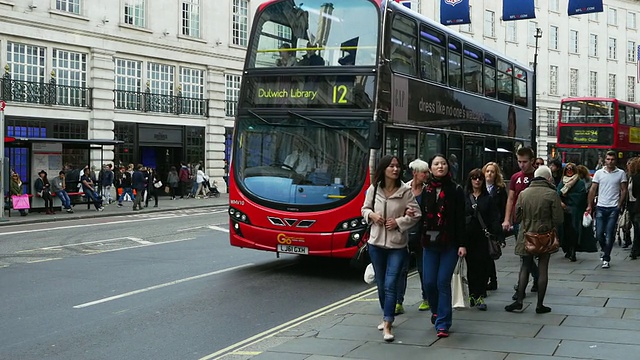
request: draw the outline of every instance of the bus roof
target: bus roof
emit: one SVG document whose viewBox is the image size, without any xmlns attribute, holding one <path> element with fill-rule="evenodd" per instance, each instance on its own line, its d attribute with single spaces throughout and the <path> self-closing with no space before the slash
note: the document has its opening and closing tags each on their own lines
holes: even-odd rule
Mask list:
<svg viewBox="0 0 640 360">
<path fill-rule="evenodd" d="M 533 71 L 532 69 L 513 58 L 512 58 L 490 48 L 483 44 L 473 39 L 451 29 L 431 19 L 400 4 L 394 0 L 386 0 L 386 3 L 397 11 L 411 16 L 449 35 L 451 35 L 466 42 L 489 52 L 504 59 L 509 61 L 518 66 L 529 71 Z"/>
</svg>

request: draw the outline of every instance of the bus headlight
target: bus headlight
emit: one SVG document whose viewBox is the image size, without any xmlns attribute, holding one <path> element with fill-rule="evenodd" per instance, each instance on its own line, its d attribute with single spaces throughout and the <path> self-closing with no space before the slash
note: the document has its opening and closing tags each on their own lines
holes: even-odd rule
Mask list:
<svg viewBox="0 0 640 360">
<path fill-rule="evenodd" d="M 241 222 L 245 223 L 250 224 L 250 221 L 247 215 L 240 211 L 234 208 L 230 207 L 229 210 L 229 215 L 231 220 L 235 222 Z"/>
<path fill-rule="evenodd" d="M 359 218 L 354 218 L 346 220 L 342 222 L 340 222 L 334 231 L 336 232 L 351 231 L 358 230 L 366 227 L 366 221 L 361 217 L 357 217 Z"/>
</svg>

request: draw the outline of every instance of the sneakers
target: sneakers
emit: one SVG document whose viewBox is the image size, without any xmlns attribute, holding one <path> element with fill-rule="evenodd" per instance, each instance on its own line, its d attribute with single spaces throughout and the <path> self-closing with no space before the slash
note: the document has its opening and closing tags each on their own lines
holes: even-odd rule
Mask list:
<svg viewBox="0 0 640 360">
<path fill-rule="evenodd" d="M 430 310 L 430 306 L 428 301 L 427 300 L 423 300 L 419 306 L 418 309 L 420 311 L 426 311 Z"/>
<path fill-rule="evenodd" d="M 603 269 L 607 269 L 610 268 L 610 264 L 609 261 L 602 261 L 602 267 Z"/>
<path fill-rule="evenodd" d="M 402 304 L 396 304 L 395 311 L 395 315 L 399 315 L 404 313 L 405 312 Z"/>
<path fill-rule="evenodd" d="M 102 206 L 98 208 L 97 211 L 102 212 L 104 209 L 104 207 Z"/>
<path fill-rule="evenodd" d="M 483 297 L 477 297 L 479 298 L 475 299 L 475 307 L 477 307 L 477 309 L 481 311 L 485 311 L 487 310 L 487 306 L 485 302 L 484 301 Z"/>
<path fill-rule="evenodd" d="M 440 338 L 447 338 L 449 335 L 449 331 L 445 329 L 438 329 L 437 332 L 437 337 Z"/>
</svg>

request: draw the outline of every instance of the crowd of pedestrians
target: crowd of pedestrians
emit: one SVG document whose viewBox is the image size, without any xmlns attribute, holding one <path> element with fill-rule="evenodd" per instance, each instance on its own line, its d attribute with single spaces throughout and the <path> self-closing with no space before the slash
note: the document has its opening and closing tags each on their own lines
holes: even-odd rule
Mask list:
<svg viewBox="0 0 640 360">
<path fill-rule="evenodd" d="M 585 166 L 553 159 L 547 163 L 541 158 L 536 158 L 531 148 L 521 148 L 516 153 L 519 170 L 511 177 L 507 188 L 499 164 L 491 162 L 468 173 L 463 187 L 453 182 L 452 165 L 444 155 L 434 155 L 428 162 L 418 159 L 410 163 L 404 177 L 406 184 L 401 181 L 404 167 L 397 156 L 384 155 L 375 171 L 374 181 L 366 193 L 362 215 L 370 226 L 370 236 L 367 244 L 375 274 L 383 320 L 378 326 L 385 341 L 394 341 L 392 326 L 395 316 L 406 312 L 403 304 L 410 261 L 415 258 L 420 280 L 422 300 L 419 304 L 418 311 L 431 311 L 431 321 L 438 337 L 447 337 L 452 323 L 452 294 L 451 281 L 458 259 L 465 258 L 468 268 L 469 305 L 481 311 L 487 311 L 487 292 L 498 288 L 495 262 L 490 253 L 489 241 L 496 241 L 504 247 L 506 236 L 515 235 L 515 254 L 521 258 L 521 267 L 512 303 L 504 308 L 509 312 L 521 311 L 530 275 L 534 278 L 530 291 L 537 293 L 536 313 L 543 314 L 553 310 L 544 303 L 549 277 L 549 259 L 556 248 L 541 252 L 531 252 L 531 235 L 557 234 L 560 247 L 569 261 L 577 262 L 577 253 L 596 252 L 599 243 L 603 270 L 610 267 L 612 247 L 619 229 L 619 214 L 628 213 L 629 223 L 622 247 L 631 247 L 631 260 L 640 256 L 640 242 L 631 240 L 631 226 L 635 240 L 640 233 L 640 186 L 633 188 L 633 182 L 640 184 L 640 157 L 629 160 L 626 172 L 616 166 L 616 152 L 608 152 L 604 159 L 604 166 L 595 172 L 593 179 Z M 584 224 L 589 215 L 594 219 L 593 223 Z"/>
</svg>

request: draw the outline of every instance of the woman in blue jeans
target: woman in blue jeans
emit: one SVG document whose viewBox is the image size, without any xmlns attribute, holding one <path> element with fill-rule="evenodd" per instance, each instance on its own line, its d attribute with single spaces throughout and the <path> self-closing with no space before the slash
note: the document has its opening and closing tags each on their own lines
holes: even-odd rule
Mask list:
<svg viewBox="0 0 640 360">
<path fill-rule="evenodd" d="M 367 244 L 374 269 L 380 305 L 383 311 L 383 321 L 377 328 L 383 331 L 383 340 L 390 342 L 394 340 L 394 335 L 390 332 L 394 320 L 398 280 L 402 273 L 402 267 L 407 254 L 408 235 L 406 231 L 419 221 L 421 213 L 410 187 L 403 183 L 400 178 L 402 166 L 397 156 L 388 155 L 381 158 L 374 176 L 374 181 L 367 191 L 362 211 L 362 217 L 371 225 L 370 236 Z"/>
<path fill-rule="evenodd" d="M 423 213 L 423 279 L 432 313 L 431 320 L 440 338 L 449 336 L 449 329 L 452 324 L 452 300 L 451 281 L 458 258 L 466 256 L 465 195 L 463 189 L 452 180 L 448 161 L 443 155 L 437 154 L 429 160 L 431 175 L 427 181 L 422 195 L 425 206 Z"/>
</svg>

